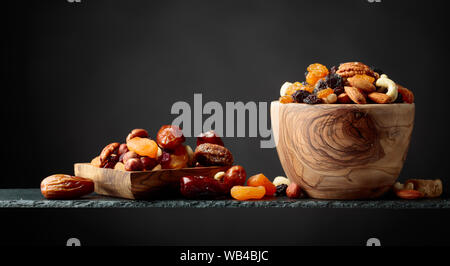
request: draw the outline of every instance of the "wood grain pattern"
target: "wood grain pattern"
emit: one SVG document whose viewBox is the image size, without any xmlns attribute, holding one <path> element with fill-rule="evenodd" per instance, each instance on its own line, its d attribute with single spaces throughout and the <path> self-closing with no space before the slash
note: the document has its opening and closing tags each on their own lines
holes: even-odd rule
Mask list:
<svg viewBox="0 0 450 266">
<path fill-rule="evenodd" d="M 307 193 L 310 197 L 324 199 L 350 199 L 373 198 L 378 197 L 385 193 L 396 180 L 403 166 L 408 150 L 414 122 L 414 116 L 415 108 L 414 104 L 367 104 L 363 105 L 347 104 L 308 105 L 304 104 L 281 104 L 277 101 L 271 103 L 271 118 L 275 141 L 280 161 L 287 176 L 290 180 L 299 184 Z"/>
<path fill-rule="evenodd" d="M 148 199 L 163 196 L 168 193 L 173 194 L 179 194 L 180 177 L 192 175 L 200 175 L 212 177 L 219 171 L 226 171 L 229 167 L 201 167 L 177 169 L 167 169 L 152 171 L 143 171 L 133 172 L 101 168 L 95 167 L 88 163 L 76 163 L 74 167 L 75 176 L 85 177 L 94 180 L 96 193 L 109 196 L 131 199 Z"/>
</svg>

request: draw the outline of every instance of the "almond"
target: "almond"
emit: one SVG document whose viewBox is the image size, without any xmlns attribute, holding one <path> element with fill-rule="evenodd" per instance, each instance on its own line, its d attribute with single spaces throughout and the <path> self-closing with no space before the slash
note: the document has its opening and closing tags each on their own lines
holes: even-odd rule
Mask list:
<svg viewBox="0 0 450 266">
<path fill-rule="evenodd" d="M 368 98 L 372 100 L 374 102 L 379 104 L 383 104 L 390 103 L 391 99 L 390 98 L 387 94 L 377 92 L 373 92 L 368 94 Z"/>
<path fill-rule="evenodd" d="M 84 195 L 91 194 L 94 190 L 94 182 L 90 179 L 79 177 L 62 174 L 57 174 L 46 177 L 42 182 L 40 186 L 42 195 L 48 199 L 71 199 L 78 198 Z"/>
<path fill-rule="evenodd" d="M 367 80 L 363 78 L 357 77 L 359 76 L 355 76 L 347 79 L 348 83 L 353 87 L 357 88 L 366 93 L 370 93 L 375 91 L 376 89 L 375 85 L 374 85 Z"/>
<path fill-rule="evenodd" d="M 352 103 L 352 101 L 349 97 L 347 93 L 344 92 L 339 95 L 338 94 L 337 101 L 338 102 L 342 104 L 348 104 Z"/>
<path fill-rule="evenodd" d="M 407 190 L 403 189 L 405 190 L 400 190 L 396 191 L 396 195 L 400 198 L 405 199 L 418 199 L 424 197 L 424 195 L 422 192 L 415 190 Z"/>
<path fill-rule="evenodd" d="M 344 89 L 350 99 L 354 102 L 358 104 L 367 104 L 366 99 L 363 93 L 358 89 L 354 87 L 346 86 L 345 85 Z"/>
</svg>

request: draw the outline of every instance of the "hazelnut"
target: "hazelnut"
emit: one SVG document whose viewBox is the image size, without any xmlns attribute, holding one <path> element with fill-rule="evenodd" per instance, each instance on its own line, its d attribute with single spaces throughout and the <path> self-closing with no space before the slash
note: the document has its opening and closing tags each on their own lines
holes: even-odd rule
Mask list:
<svg viewBox="0 0 450 266">
<path fill-rule="evenodd" d="M 133 151 L 128 151 L 128 152 L 124 154 L 122 160 L 125 165 L 127 161 L 132 158 L 139 158 L 139 155 Z"/>
<path fill-rule="evenodd" d="M 299 185 L 293 182 L 289 184 L 286 190 L 286 195 L 290 198 L 299 198 L 303 197 L 303 193 Z"/>
<path fill-rule="evenodd" d="M 149 136 L 148 132 L 144 129 L 133 129 L 128 135 L 126 139 L 127 143 L 130 139 L 137 137 L 146 138 L 150 137 Z"/>
<path fill-rule="evenodd" d="M 125 170 L 128 171 L 141 171 L 145 168 L 144 167 L 140 159 L 138 158 L 131 158 L 127 160 L 125 164 Z"/>
</svg>

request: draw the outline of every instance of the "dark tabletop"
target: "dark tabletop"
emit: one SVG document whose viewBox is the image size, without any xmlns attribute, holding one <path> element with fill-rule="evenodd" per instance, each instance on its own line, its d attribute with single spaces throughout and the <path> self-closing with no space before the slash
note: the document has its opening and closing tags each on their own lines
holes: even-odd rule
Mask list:
<svg viewBox="0 0 450 266">
<path fill-rule="evenodd" d="M 358 208 L 393 209 L 432 209 L 450 208 L 450 200 L 446 198 L 414 200 L 385 199 L 375 200 L 353 200 L 349 201 L 335 200 L 291 199 L 284 197 L 277 197 L 270 199 L 251 201 L 223 200 L 195 200 L 175 199 L 153 200 L 132 200 L 108 197 L 96 194 L 95 193 L 76 200 L 46 200 L 41 194 L 39 189 L 0 189 L 0 208 L 248 208 L 252 207 L 261 208 Z"/>
</svg>

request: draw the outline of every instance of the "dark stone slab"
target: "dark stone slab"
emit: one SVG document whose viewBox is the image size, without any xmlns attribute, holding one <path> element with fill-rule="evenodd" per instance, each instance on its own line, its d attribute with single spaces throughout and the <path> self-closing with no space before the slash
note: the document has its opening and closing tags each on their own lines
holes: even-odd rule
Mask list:
<svg viewBox="0 0 450 266">
<path fill-rule="evenodd" d="M 102 195 L 92 194 L 76 200 L 46 200 L 41 194 L 39 189 L 0 189 L 0 208 L 337 208 L 392 209 L 433 209 L 450 208 L 450 200 L 445 198 L 417 200 L 400 200 L 394 199 L 372 200 L 350 200 L 352 201 L 301 199 L 295 200 L 284 197 L 279 197 L 265 200 L 249 201 L 223 200 L 194 200 L 176 199 L 154 200 L 131 200 L 101 196 Z"/>
</svg>

